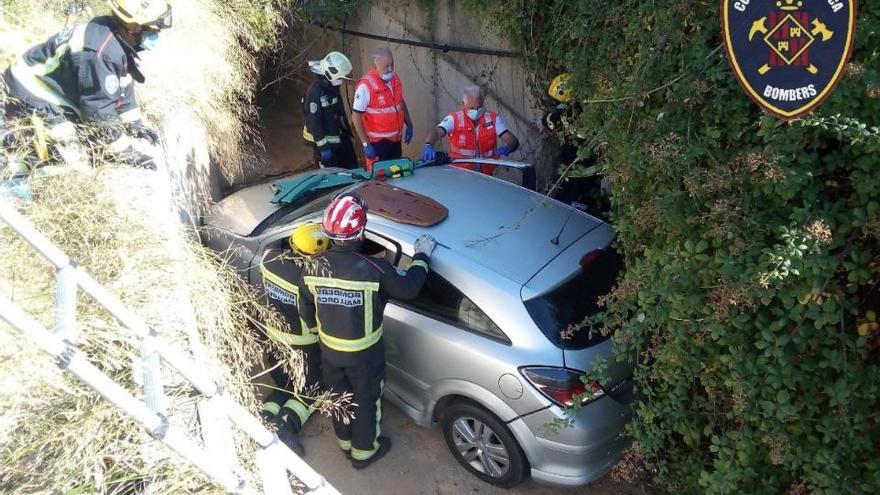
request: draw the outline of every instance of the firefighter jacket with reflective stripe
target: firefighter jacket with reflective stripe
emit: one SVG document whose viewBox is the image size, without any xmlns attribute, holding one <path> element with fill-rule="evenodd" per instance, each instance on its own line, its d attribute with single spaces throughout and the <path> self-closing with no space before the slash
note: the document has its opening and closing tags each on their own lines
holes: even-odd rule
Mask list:
<svg viewBox="0 0 880 495">
<path fill-rule="evenodd" d="M 402 83 L 398 75 L 394 74 L 390 82 L 386 85 L 374 68 L 359 81 L 358 85 L 364 84 L 368 88 L 370 95 L 369 105 L 363 115 L 364 129 L 367 134 L 369 142 L 373 143 L 382 140 L 387 140 L 398 143 L 402 138 L 402 130 L 405 123 L 404 100 L 404 91 Z"/>
<path fill-rule="evenodd" d="M 408 271 L 400 270 L 384 260 L 367 256 L 358 252 L 359 245 L 349 246 L 334 245 L 331 250 L 315 257 L 315 261 L 303 273 L 300 311 L 304 323 L 310 327 L 317 327 L 323 358 L 338 366 L 350 366 L 384 359 L 383 326 L 383 313 L 389 298 L 405 300 L 416 297 L 426 280 L 428 271 L 427 257 L 422 254 L 416 255 Z"/>
<path fill-rule="evenodd" d="M 267 332 L 269 338 L 277 342 L 293 346 L 304 346 L 317 343 L 318 339 L 317 334 L 309 331 L 307 326 L 302 324 L 298 308 L 300 296 L 299 284 L 302 276 L 302 270 L 290 256 L 279 251 L 269 251 L 264 256 L 260 267 L 265 293 L 271 305 L 282 314 L 289 325 L 289 329 L 283 329 L 268 327 Z"/>
<path fill-rule="evenodd" d="M 303 136 L 306 141 L 313 143 L 319 148 L 327 146 L 341 144 L 343 139 L 348 139 L 352 134 L 338 88 L 335 87 L 321 75 L 309 88 L 302 100 L 302 104 L 306 121 L 303 130 Z"/>
<path fill-rule="evenodd" d="M 76 25 L 53 36 L 47 41 L 28 50 L 10 69 L 15 80 L 33 96 L 57 106 L 69 108 L 86 122 L 131 123 L 140 120 L 140 113 L 134 97 L 132 73 L 142 78 L 134 65 L 136 54 L 134 49 L 122 40 L 116 32 L 116 21 L 111 17 L 98 17 L 85 24 Z"/>
</svg>

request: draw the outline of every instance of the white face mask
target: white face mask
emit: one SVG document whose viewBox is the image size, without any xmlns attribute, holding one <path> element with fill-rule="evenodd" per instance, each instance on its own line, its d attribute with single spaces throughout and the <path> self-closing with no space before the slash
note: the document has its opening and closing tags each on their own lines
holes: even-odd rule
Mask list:
<svg viewBox="0 0 880 495">
<path fill-rule="evenodd" d="M 482 115 L 484 111 L 482 107 L 478 107 L 480 108 L 472 109 L 468 109 L 467 112 L 468 117 L 472 120 L 476 121 Z"/>
<path fill-rule="evenodd" d="M 391 72 L 385 73 L 380 75 L 381 78 L 386 82 L 390 81 L 394 75 L 394 73 L 392 70 Z"/>
<path fill-rule="evenodd" d="M 338 87 L 342 85 L 344 81 L 343 79 L 338 79 L 331 81 L 331 83 L 334 86 Z"/>
</svg>

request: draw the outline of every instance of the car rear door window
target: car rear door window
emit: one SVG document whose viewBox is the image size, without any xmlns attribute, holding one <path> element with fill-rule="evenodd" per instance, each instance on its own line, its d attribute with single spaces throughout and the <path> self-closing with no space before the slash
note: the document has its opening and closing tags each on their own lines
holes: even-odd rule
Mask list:
<svg viewBox="0 0 880 495">
<path fill-rule="evenodd" d="M 399 305 L 412 309 L 427 316 L 506 344 L 510 344 L 510 340 L 488 315 L 484 312 L 471 300 L 449 282 L 434 272 L 430 272 L 425 285 L 417 298 L 405 301 L 394 301 Z M 405 255 L 401 257 L 399 267 L 406 269 L 411 262 L 411 258 Z"/>
</svg>

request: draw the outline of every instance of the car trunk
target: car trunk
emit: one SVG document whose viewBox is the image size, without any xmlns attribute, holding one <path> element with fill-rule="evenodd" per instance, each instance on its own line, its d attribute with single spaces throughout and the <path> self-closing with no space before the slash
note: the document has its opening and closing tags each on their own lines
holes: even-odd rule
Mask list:
<svg viewBox="0 0 880 495">
<path fill-rule="evenodd" d="M 598 298 L 608 293 L 614 286 L 622 266 L 622 259 L 610 245 L 614 236 L 613 230 L 606 223 L 585 235 L 556 257 L 526 283 L 522 290 L 522 297 L 525 305 L 536 324 L 550 341 L 561 350 L 565 367 L 587 372 L 601 361 L 605 362 L 604 379 L 600 382 L 607 392 L 612 392 L 632 376 L 632 363 L 619 363 L 614 357 L 610 335 L 604 335 L 600 325 L 582 325 L 584 320 L 599 315 L 601 309 L 598 304 Z"/>
</svg>

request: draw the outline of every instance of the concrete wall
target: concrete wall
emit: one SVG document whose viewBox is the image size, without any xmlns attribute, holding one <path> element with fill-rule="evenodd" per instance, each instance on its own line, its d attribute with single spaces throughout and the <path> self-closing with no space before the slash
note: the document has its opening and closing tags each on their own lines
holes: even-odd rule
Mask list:
<svg viewBox="0 0 880 495">
<path fill-rule="evenodd" d="M 395 68 L 404 82 L 407 101 L 415 127 L 414 141 L 404 148 L 404 155 L 415 158 L 419 156 L 427 133 L 446 115 L 461 108 L 461 92 L 467 85 L 478 84 L 488 92 L 486 106 L 502 115 L 521 143 L 521 148 L 511 155 L 512 159 L 534 164 L 538 167 L 539 187 L 548 183 L 554 172 L 555 144 L 540 135 L 538 124 L 544 110 L 536 105 L 530 94 L 525 72 L 517 58 L 437 50 L 405 44 L 396 44 L 309 25 L 304 34 L 298 32 L 294 37 L 308 40 L 307 59 L 321 59 L 328 51 L 338 50 L 348 55 L 354 64 L 353 79 L 357 79 L 371 68 L 370 53 L 377 46 L 389 46 L 395 54 Z M 509 50 L 505 43 L 486 31 L 479 18 L 457 6 L 456 1 L 438 1 L 434 11 L 428 12 L 415 5 L 404 7 L 387 2 L 378 2 L 347 19 L 345 29 L 378 36 L 495 50 Z M 303 118 L 300 100 L 311 77 L 304 65 L 296 78 L 307 83 L 286 82 L 279 88 L 271 90 L 273 96 L 267 99 L 262 109 L 263 141 L 266 147 L 265 162 L 256 164 L 257 176 L 274 176 L 312 166 L 312 151 L 301 141 Z M 350 106 L 355 84 L 342 86 L 341 91 Z M 252 176 L 248 182 L 260 179 Z M 290 29 L 304 29 L 300 25 Z"/>
<path fill-rule="evenodd" d="M 437 50 L 404 44 L 394 44 L 343 33 L 340 39 L 344 52 L 352 58 L 356 73 L 361 74 L 370 69 L 370 53 L 376 46 L 389 46 L 395 54 L 395 68 L 405 84 L 406 99 L 416 130 L 416 136 L 404 153 L 410 156 L 418 156 L 428 131 L 446 115 L 460 108 L 462 88 L 472 84 L 481 85 L 489 95 L 485 106 L 503 116 L 523 146 L 511 158 L 536 164 L 543 169 L 549 169 L 547 143 L 539 136 L 538 124 L 543 111 L 536 107 L 528 89 L 525 73 L 519 61 L 515 58 Z M 415 5 L 403 7 L 386 2 L 375 3 L 355 18 L 349 17 L 346 27 L 351 30 L 387 37 L 506 51 L 507 45 L 489 32 L 478 17 L 449 0 L 438 2 L 432 13 Z"/>
</svg>

